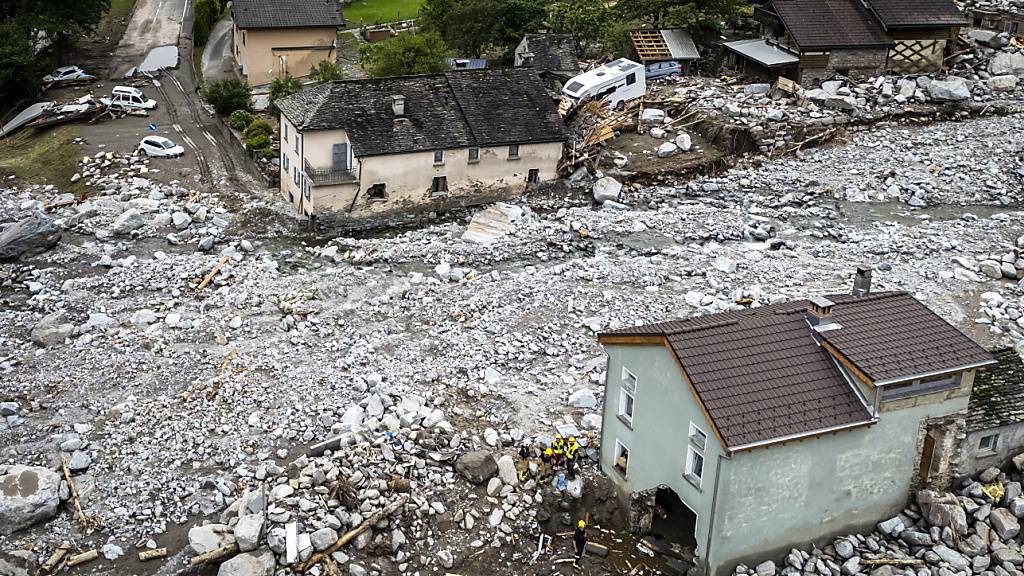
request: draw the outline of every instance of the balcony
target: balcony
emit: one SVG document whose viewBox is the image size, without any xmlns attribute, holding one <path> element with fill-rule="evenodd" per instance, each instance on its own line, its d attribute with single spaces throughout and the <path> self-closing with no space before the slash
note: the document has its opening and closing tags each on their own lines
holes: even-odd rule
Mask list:
<svg viewBox="0 0 1024 576">
<path fill-rule="evenodd" d="M 358 181 L 357 176 L 350 170 L 331 168 L 315 168 L 310 165 L 308 161 L 304 160 L 304 173 L 313 186 L 337 185 L 340 184 L 354 183 Z"/>
</svg>

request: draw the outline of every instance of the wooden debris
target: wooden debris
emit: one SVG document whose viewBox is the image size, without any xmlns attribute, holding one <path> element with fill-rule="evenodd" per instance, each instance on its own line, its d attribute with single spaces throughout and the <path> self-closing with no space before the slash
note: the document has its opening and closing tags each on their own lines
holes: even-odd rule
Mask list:
<svg viewBox="0 0 1024 576">
<path fill-rule="evenodd" d="M 203 279 L 196 289 L 197 293 L 202 291 L 216 275 L 228 261 L 231 258 L 225 254 L 214 267 Z"/>
<path fill-rule="evenodd" d="M 95 518 L 86 516 L 82 509 L 80 499 L 75 485 L 69 470 L 66 457 L 61 455 L 61 463 L 64 476 L 69 487 L 73 503 L 76 510 L 78 519 L 83 529 L 90 531 L 96 526 L 97 522 Z"/>
<path fill-rule="evenodd" d="M 99 556 L 99 552 L 96 548 L 95 549 L 79 554 L 70 557 L 67 562 L 67 566 L 71 567 L 97 559 Z"/>
<path fill-rule="evenodd" d="M 50 557 L 50 558 L 45 561 L 40 568 L 40 572 L 44 574 L 48 574 L 56 571 L 63 564 L 66 557 L 71 550 L 71 546 L 62 545 L 56 549 Z"/>
<path fill-rule="evenodd" d="M 239 553 L 239 548 L 237 543 L 232 543 L 194 557 L 189 560 L 190 566 L 196 566 L 201 564 L 222 561 Z"/>
<path fill-rule="evenodd" d="M 407 478 L 391 474 L 388 481 L 388 490 L 395 492 L 401 492 L 406 493 L 411 491 L 411 481 Z"/>
<path fill-rule="evenodd" d="M 218 371 L 218 375 L 210 389 L 207 393 L 207 399 L 211 401 L 215 399 L 223 380 L 224 374 L 230 362 L 237 354 L 237 349 L 232 349 L 225 357 Z"/>
<path fill-rule="evenodd" d="M 331 546 L 325 550 L 315 554 L 308 560 L 295 566 L 294 570 L 299 573 L 303 573 L 313 566 L 320 562 L 323 558 L 328 557 L 354 539 L 360 534 L 384 518 L 389 516 L 394 513 L 406 504 L 409 500 L 409 496 L 403 496 L 403 497 L 389 505 L 385 508 L 372 515 L 355 528 L 349 531 L 342 536 Z"/>
<path fill-rule="evenodd" d="M 912 558 L 904 558 L 900 559 L 894 558 L 880 558 L 876 559 L 862 559 L 861 564 L 872 566 L 881 565 L 907 566 L 914 565 L 921 565 L 925 563 L 922 559 Z"/>
<path fill-rule="evenodd" d="M 167 548 L 156 548 L 158 549 L 148 550 L 139 553 L 138 556 L 139 560 L 143 562 L 148 561 L 154 559 L 163 558 L 167 556 Z"/>
</svg>

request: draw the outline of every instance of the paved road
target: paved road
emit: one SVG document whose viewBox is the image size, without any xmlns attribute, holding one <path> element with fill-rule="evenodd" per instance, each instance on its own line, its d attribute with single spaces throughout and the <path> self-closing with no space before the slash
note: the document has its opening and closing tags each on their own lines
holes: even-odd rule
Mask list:
<svg viewBox="0 0 1024 576">
<path fill-rule="evenodd" d="M 115 52 L 116 64 L 113 68 L 115 77 L 120 77 L 130 68 L 138 64 L 150 50 L 162 46 L 177 45 L 188 8 L 188 0 L 137 0 L 132 16 Z"/>
<path fill-rule="evenodd" d="M 233 40 L 232 33 L 233 23 L 230 13 L 216 23 L 211 32 L 202 57 L 202 75 L 204 82 L 208 82 L 236 77 L 233 70 L 234 65 L 233 58 Z"/>
</svg>

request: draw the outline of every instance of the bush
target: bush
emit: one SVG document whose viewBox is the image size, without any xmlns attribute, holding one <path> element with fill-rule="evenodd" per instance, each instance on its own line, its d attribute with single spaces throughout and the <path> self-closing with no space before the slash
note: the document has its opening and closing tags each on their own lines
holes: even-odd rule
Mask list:
<svg viewBox="0 0 1024 576">
<path fill-rule="evenodd" d="M 229 125 L 236 130 L 245 131 L 253 122 L 254 118 L 251 112 L 244 110 L 237 110 L 232 112 L 229 118 Z"/>
<path fill-rule="evenodd" d="M 311 67 L 309 78 L 317 85 L 338 80 L 344 80 L 345 74 L 335 62 L 324 60 Z"/>
<path fill-rule="evenodd" d="M 270 137 L 273 133 L 273 128 L 266 120 L 254 120 L 245 130 L 245 134 L 246 138 L 251 138 L 262 135 Z"/>
<path fill-rule="evenodd" d="M 225 115 L 236 111 L 243 110 L 247 111 L 251 110 L 251 89 L 241 80 L 233 78 L 210 83 L 206 88 L 204 94 L 207 100 L 219 114 Z"/>
<path fill-rule="evenodd" d="M 274 78 L 271 83 L 268 97 L 271 111 L 276 112 L 280 112 L 274 104 L 278 99 L 284 97 L 297 93 L 302 90 L 302 82 L 296 78 L 286 75 L 287 76 Z"/>
<path fill-rule="evenodd" d="M 264 150 L 272 148 L 272 143 L 270 137 L 264 134 L 258 134 L 258 135 L 251 137 L 246 140 L 246 149 L 251 151 L 254 150 Z"/>
</svg>

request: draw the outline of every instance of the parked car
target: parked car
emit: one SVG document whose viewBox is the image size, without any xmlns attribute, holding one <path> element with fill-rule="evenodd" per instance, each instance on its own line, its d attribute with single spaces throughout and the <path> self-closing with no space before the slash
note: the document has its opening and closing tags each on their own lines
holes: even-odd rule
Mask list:
<svg viewBox="0 0 1024 576">
<path fill-rule="evenodd" d="M 647 80 L 652 80 L 677 76 L 683 73 L 682 65 L 677 61 L 662 61 L 646 65 L 645 76 Z"/>
<path fill-rule="evenodd" d="M 58 68 L 49 74 L 43 77 L 43 82 L 48 83 L 63 82 L 75 80 L 94 79 L 97 77 L 87 73 L 77 66 L 67 66 Z"/>
<path fill-rule="evenodd" d="M 182 156 L 185 151 L 183 147 L 174 143 L 170 139 L 160 136 L 148 136 L 142 139 L 138 147 L 138 152 L 144 156 L 173 158 Z"/>
<path fill-rule="evenodd" d="M 157 108 L 157 101 L 147 98 L 143 92 L 137 88 L 124 86 L 115 86 L 112 91 L 111 97 L 101 99 L 101 102 L 106 105 L 118 105 L 126 108 L 153 109 Z"/>
</svg>

